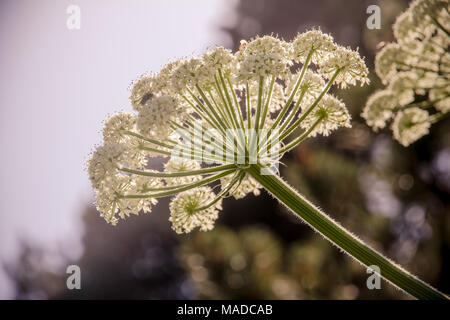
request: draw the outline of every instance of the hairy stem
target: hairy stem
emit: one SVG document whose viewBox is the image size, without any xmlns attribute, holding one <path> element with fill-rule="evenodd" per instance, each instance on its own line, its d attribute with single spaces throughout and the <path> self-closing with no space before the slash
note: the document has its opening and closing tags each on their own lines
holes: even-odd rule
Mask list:
<svg viewBox="0 0 450 320">
<path fill-rule="evenodd" d="M 201 211 L 207 209 L 212 206 L 224 197 L 232 188 L 243 176 L 245 173 L 237 171 L 235 174 L 222 191 L 219 192 L 215 198 L 210 202 L 203 206 L 196 209 L 196 211 Z"/>
<path fill-rule="evenodd" d="M 267 114 L 271 100 L 273 92 L 274 85 L 276 77 L 274 76 L 272 76 L 272 78 L 269 89 L 264 106 L 264 108 L 261 119 L 260 127 L 263 128 L 264 128 L 265 121 L 267 116 Z"/>
<path fill-rule="evenodd" d="M 283 179 L 276 175 L 261 175 L 261 166 L 257 165 L 252 165 L 246 170 L 269 192 L 283 204 L 299 216 L 314 229 L 331 242 L 340 248 L 361 263 L 367 266 L 376 266 L 380 268 L 380 272 L 382 277 L 404 291 L 419 299 L 448 299 L 448 297 L 424 282 L 409 273 L 361 241 L 316 207 L 288 185 Z"/>
<path fill-rule="evenodd" d="M 341 71 L 341 69 L 337 69 L 333 75 L 330 79 L 325 87 L 320 94 L 315 100 L 311 106 L 304 112 L 301 115 L 296 121 L 283 132 L 282 132 L 280 136 L 280 140 L 282 140 L 291 134 L 299 125 L 312 111 L 318 104 L 322 98 L 328 91 L 334 82 L 334 81 L 338 75 Z"/>
<path fill-rule="evenodd" d="M 284 147 L 282 148 L 278 151 L 280 155 L 282 155 L 286 152 L 290 151 L 307 138 L 312 131 L 313 131 L 316 126 L 320 124 L 323 120 L 324 119 L 320 118 L 316 120 L 311 127 L 301 135 L 296 138 L 291 142 Z"/>
<path fill-rule="evenodd" d="M 187 171 L 173 172 L 166 172 L 152 171 L 140 170 L 125 168 L 120 168 L 119 170 L 127 173 L 139 175 L 144 176 L 164 178 L 182 177 L 193 176 L 203 174 L 213 173 L 233 169 L 237 167 L 233 164 L 223 165 L 206 168 L 194 170 Z"/>
<path fill-rule="evenodd" d="M 162 147 L 169 148 L 169 149 L 173 147 L 173 144 L 171 145 L 165 143 L 157 140 L 145 137 L 137 133 L 133 132 L 129 130 L 123 130 L 123 134 L 136 137 L 137 138 L 150 143 L 155 144 Z M 168 142 L 170 142 L 169 140 Z"/>
<path fill-rule="evenodd" d="M 272 129 L 274 129 L 282 119 L 289 108 L 302 81 L 306 71 L 309 65 L 312 55 L 314 52 L 314 50 L 310 50 L 307 57 L 305 62 L 302 67 L 300 74 L 294 87 L 286 103 L 281 110 L 275 121 L 272 125 Z"/>
<path fill-rule="evenodd" d="M 184 185 L 181 187 L 163 192 L 161 192 L 150 194 L 128 194 L 119 196 L 120 199 L 137 199 L 154 198 L 158 198 L 170 196 L 192 189 L 205 185 L 209 184 L 235 172 L 235 170 L 228 170 L 209 177 L 201 180 L 192 184 Z"/>
</svg>

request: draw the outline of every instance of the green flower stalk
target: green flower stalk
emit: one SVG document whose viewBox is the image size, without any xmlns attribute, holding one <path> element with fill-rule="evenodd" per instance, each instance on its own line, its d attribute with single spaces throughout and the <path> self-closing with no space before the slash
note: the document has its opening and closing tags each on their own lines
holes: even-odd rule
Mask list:
<svg viewBox="0 0 450 320">
<path fill-rule="evenodd" d="M 393 26 L 394 35 L 397 42 L 388 44 L 376 55 L 375 66 L 376 73 L 387 87 L 374 93 L 368 100 L 361 116 L 366 119 L 367 124 L 377 131 L 384 128 L 389 120 L 393 118 L 391 128 L 393 132 L 393 137 L 401 144 L 406 147 L 429 133 L 430 126 L 450 114 L 450 54 L 448 49 L 450 45 L 450 23 L 449 4 L 448 0 L 417 0 L 412 2 L 409 8 L 399 16 Z"/>
<path fill-rule="evenodd" d="M 130 101 L 137 114 L 121 112 L 108 119 L 103 130 L 104 145 L 97 148 L 88 162 L 88 171 L 93 186 L 96 190 L 96 206 L 102 217 L 113 225 L 133 214 L 150 211 L 160 197 L 171 197 L 169 222 L 177 233 L 187 233 L 197 228 L 204 232 L 212 229 L 222 207 L 222 200 L 226 197 L 242 198 L 251 193 L 258 196 L 263 188 L 334 244 L 365 265 L 378 265 L 381 275 L 398 287 L 418 298 L 446 298 L 442 294 L 409 274 L 356 238 L 291 188 L 279 177 L 278 167 L 280 159 L 304 140 L 320 135 L 327 136 L 338 127 L 350 127 L 350 116 L 343 102 L 328 92 L 333 85 L 343 88 L 368 82 L 366 65 L 357 51 L 337 45 L 331 37 L 316 29 L 299 35 L 290 43 L 271 36 L 258 37 L 249 42 L 242 41 L 240 49 L 235 53 L 221 47 L 208 51 L 203 56 L 169 62 L 158 74 L 146 75 L 137 80 L 132 89 Z M 150 157 L 168 158 L 163 171 L 147 170 L 147 164 Z"/>
</svg>

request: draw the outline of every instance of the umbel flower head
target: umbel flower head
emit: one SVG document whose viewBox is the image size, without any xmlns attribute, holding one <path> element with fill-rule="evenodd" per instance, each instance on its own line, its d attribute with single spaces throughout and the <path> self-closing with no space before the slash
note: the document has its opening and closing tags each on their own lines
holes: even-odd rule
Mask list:
<svg viewBox="0 0 450 320">
<path fill-rule="evenodd" d="M 375 62 L 376 73 L 387 86 L 384 90 L 376 92 L 368 99 L 362 114 L 368 124 L 376 131 L 385 127 L 387 122 L 393 118 L 392 127 L 393 135 L 403 146 L 407 146 L 427 134 L 431 125 L 449 114 L 450 110 L 450 54 L 448 49 L 450 45 L 450 25 L 449 4 L 448 0 L 414 0 L 409 8 L 398 17 L 393 27 L 394 35 L 398 42 L 388 44 L 377 54 Z M 409 127 L 405 131 L 405 123 L 409 123 L 410 119 L 420 119 L 421 123 Z"/>
<path fill-rule="evenodd" d="M 358 84 L 368 84 L 368 70 L 358 52 L 337 45 L 331 36 L 324 34 L 319 30 L 312 30 L 298 35 L 293 41 L 287 42 L 273 36 L 257 37 L 248 42 L 242 40 L 240 50 L 234 53 L 222 47 L 207 51 L 204 55 L 170 62 L 156 74 L 146 75 L 136 81 L 131 91 L 130 103 L 135 113 L 121 112 L 106 120 L 104 130 L 104 145 L 98 147 L 88 162 L 89 176 L 96 191 L 96 203 L 102 217 L 111 224 L 116 224 L 120 218 L 126 218 L 132 213 L 149 212 L 160 197 L 172 197 L 170 205 L 170 222 L 177 233 L 186 233 L 198 228 L 204 231 L 212 229 L 222 207 L 222 199 L 226 197 L 242 198 L 249 194 L 259 195 L 262 187 L 247 170 L 253 163 L 261 167 L 261 174 L 278 174 L 278 163 L 282 156 L 307 138 L 319 135 L 327 136 L 335 129 L 350 126 L 350 116 L 343 102 L 327 92 L 334 85 L 344 88 Z M 147 170 L 150 157 L 163 157 L 168 159 L 162 171 Z"/>
</svg>

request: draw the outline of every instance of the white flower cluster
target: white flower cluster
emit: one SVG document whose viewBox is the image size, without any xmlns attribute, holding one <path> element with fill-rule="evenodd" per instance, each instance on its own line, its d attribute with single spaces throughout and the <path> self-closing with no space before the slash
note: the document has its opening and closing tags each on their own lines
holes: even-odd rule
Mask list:
<svg viewBox="0 0 450 320">
<path fill-rule="evenodd" d="M 219 210 L 222 209 L 221 203 L 221 199 L 212 205 L 207 205 L 214 200 L 216 196 L 211 188 L 203 186 L 198 188 L 189 190 L 178 194 L 171 202 L 169 207 L 171 214 L 169 220 L 172 223 L 174 231 L 178 233 L 190 233 L 194 228 L 198 227 L 203 231 L 208 231 L 213 229 L 215 221 L 218 217 Z"/>
<path fill-rule="evenodd" d="M 368 99 L 362 114 L 368 125 L 376 131 L 385 127 L 387 122 L 393 118 L 392 125 L 393 137 L 406 147 L 427 134 L 431 125 L 449 114 L 450 110 L 450 54 L 448 49 L 450 45 L 450 25 L 449 4 L 448 0 L 414 0 L 409 8 L 398 17 L 393 27 L 394 35 L 398 42 L 388 44 L 377 54 L 375 62 L 376 73 L 387 87 L 375 93 Z"/>
<path fill-rule="evenodd" d="M 289 49 L 289 44 L 272 36 L 265 36 L 260 38 L 255 39 L 246 45 L 238 54 L 239 67 L 237 75 L 238 79 L 243 81 L 252 80 L 257 80 L 261 77 L 281 77 L 287 74 L 288 68 L 291 63 L 288 51 Z"/>
<path fill-rule="evenodd" d="M 159 96 L 148 100 L 142 107 L 137 118 L 137 127 L 139 132 L 145 136 L 163 140 L 169 137 L 173 130 L 170 127 L 170 122 L 182 122 L 185 111 L 185 109 L 173 98 L 169 96 Z"/>
<path fill-rule="evenodd" d="M 204 231 L 212 229 L 222 206 L 222 199 L 231 196 L 239 200 L 249 194 L 260 195 L 261 185 L 248 169 L 254 166 L 264 169 L 271 169 L 277 166 L 280 158 L 306 138 L 321 135 L 327 136 L 338 127 L 350 127 L 350 116 L 343 102 L 328 93 L 333 84 L 344 88 L 357 84 L 366 85 L 368 70 L 358 52 L 337 45 L 331 36 L 324 34 L 319 30 L 312 30 L 298 35 L 293 41 L 289 42 L 270 36 L 258 37 L 248 42 L 242 40 L 240 50 L 235 53 L 221 47 L 206 52 L 203 56 L 182 59 L 168 63 L 157 74 L 145 75 L 135 82 L 131 91 L 130 102 L 135 113 L 119 112 L 108 119 L 103 130 L 104 144 L 97 148 L 88 162 L 88 171 L 93 187 L 97 190 L 96 203 L 102 217 L 113 224 L 133 213 L 150 212 L 158 198 L 173 196 L 170 206 L 172 228 L 178 233 L 186 233 L 198 228 Z M 149 158 L 157 156 L 167 158 L 163 171 L 155 171 L 147 169 Z M 434 96 L 441 96 L 442 92 L 435 91 Z M 301 128 L 303 133 L 293 137 Z"/>
<path fill-rule="evenodd" d="M 430 125 L 428 112 L 417 107 L 413 107 L 399 112 L 395 118 L 393 125 L 393 130 L 394 138 L 400 142 L 403 146 L 407 146 L 421 137 L 428 134 Z"/>
</svg>

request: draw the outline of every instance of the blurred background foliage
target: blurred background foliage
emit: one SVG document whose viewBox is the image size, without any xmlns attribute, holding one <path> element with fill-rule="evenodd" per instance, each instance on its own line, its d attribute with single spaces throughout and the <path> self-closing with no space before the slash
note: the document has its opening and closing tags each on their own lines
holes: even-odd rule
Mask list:
<svg viewBox="0 0 450 320">
<path fill-rule="evenodd" d="M 287 211 L 265 192 L 257 198 L 251 195 L 240 201 L 229 199 L 224 201 L 224 209 L 214 230 L 206 233 L 197 231 L 185 236 L 177 236 L 169 228 L 167 202 L 162 201 L 152 214 L 133 217 L 114 228 L 104 223 L 92 207 L 88 207 L 84 215 L 85 235 L 83 240 L 84 254 L 78 261 L 66 261 L 57 267 L 46 261 L 45 252 L 25 242 L 20 260 L 6 267 L 17 286 L 17 298 L 40 298 L 77 299 L 102 298 L 274 299 L 409 299 L 406 295 L 384 282 L 381 290 L 370 290 L 366 288 L 367 270 L 342 253 Z M 242 0 L 233 4 L 237 15 L 234 27 L 223 28 L 232 38 L 236 50 L 241 39 L 248 39 L 258 34 L 276 34 L 290 41 L 296 33 L 315 27 L 332 34 L 338 43 L 359 48 L 371 70 L 372 82 L 370 86 L 333 92 L 345 100 L 353 118 L 353 128 L 337 130 L 331 137 L 310 139 L 284 158 L 281 173 L 293 186 L 358 236 L 428 282 L 445 292 L 450 293 L 449 265 L 450 261 L 450 143 L 449 118 L 435 125 L 430 134 L 406 149 L 393 140 L 388 132 L 373 133 L 359 115 L 368 95 L 381 86 L 373 71 L 373 60 L 379 43 L 393 40 L 391 26 L 397 15 L 407 7 L 407 1 L 375 1 L 381 8 L 382 29 L 370 30 L 366 28 L 366 9 L 372 2 L 356 0 L 338 1 Z M 67 290 L 65 268 L 69 264 L 78 264 L 82 271 L 82 290 Z"/>
</svg>

